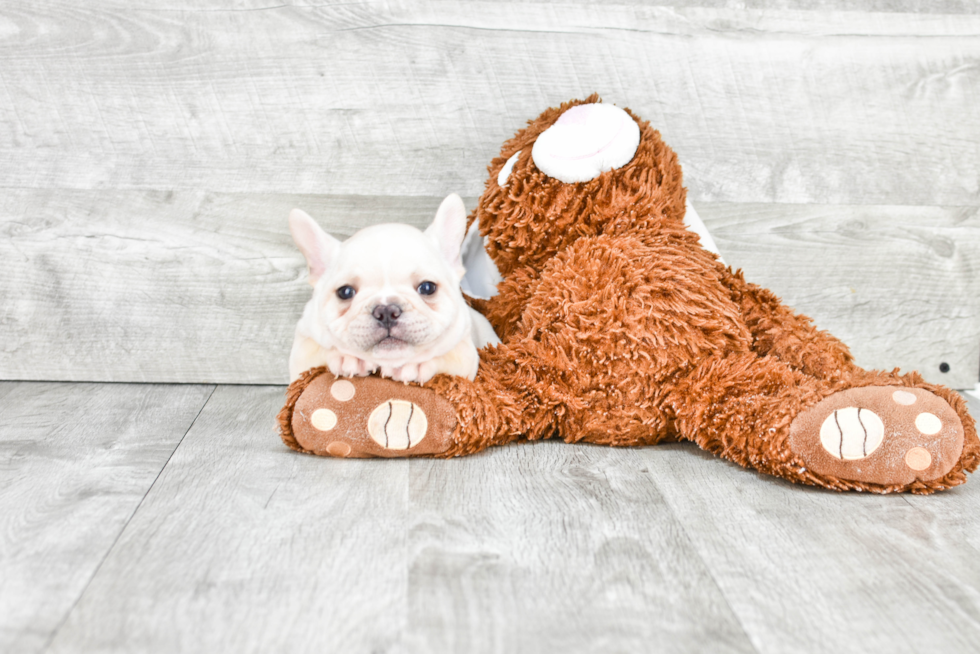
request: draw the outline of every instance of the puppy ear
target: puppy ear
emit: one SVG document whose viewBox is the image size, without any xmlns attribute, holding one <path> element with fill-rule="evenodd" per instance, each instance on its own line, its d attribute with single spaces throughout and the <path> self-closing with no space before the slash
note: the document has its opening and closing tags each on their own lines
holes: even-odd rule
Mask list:
<svg viewBox="0 0 980 654">
<path fill-rule="evenodd" d="M 434 240 L 443 256 L 457 274 L 461 277 L 464 272 L 461 257 L 461 246 L 466 230 L 466 210 L 462 199 L 456 194 L 451 194 L 443 200 L 438 209 L 433 223 L 425 230 L 425 234 Z"/>
<path fill-rule="evenodd" d="M 290 231 L 295 242 L 307 261 L 309 272 L 309 283 L 313 287 L 339 253 L 340 242 L 325 232 L 320 227 L 310 216 L 300 209 L 293 209 L 289 215 L 289 223 Z"/>
</svg>

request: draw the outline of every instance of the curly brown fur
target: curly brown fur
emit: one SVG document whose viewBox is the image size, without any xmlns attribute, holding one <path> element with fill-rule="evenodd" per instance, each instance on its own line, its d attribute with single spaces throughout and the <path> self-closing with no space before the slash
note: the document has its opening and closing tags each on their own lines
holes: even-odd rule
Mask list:
<svg viewBox="0 0 980 654">
<path fill-rule="evenodd" d="M 439 376 L 426 386 L 456 407 L 457 419 L 446 456 L 459 456 L 517 440 L 554 438 L 618 446 L 647 445 L 669 440 L 688 440 L 735 463 L 796 482 L 843 490 L 932 492 L 961 484 L 980 463 L 980 440 L 962 398 L 946 388 L 929 384 L 916 374 L 861 370 L 844 344 L 786 306 L 772 292 L 745 281 L 741 272 L 724 267 L 683 224 L 685 192 L 676 156 L 647 122 L 636 119 L 642 138 L 631 162 L 583 183 L 565 184 L 538 171 L 530 154 L 535 140 L 570 107 L 599 100 L 593 96 L 545 111 L 509 140 L 491 164 L 485 192 L 470 220 L 478 220 L 489 253 L 505 279 L 492 300 L 475 302 L 502 336 L 502 344 L 485 349 L 475 381 Z M 962 452 L 934 479 L 901 484 L 858 482 L 815 471 L 791 445 L 793 433 L 800 434 L 797 417 L 840 393 L 865 388 L 890 402 L 891 387 L 922 389 L 945 401 L 942 415 L 957 415 L 962 426 Z M 303 377 L 293 389 L 279 419 L 288 445 L 289 406 L 302 391 Z M 503 165 L 517 152 L 521 152 L 504 188 L 496 182 Z"/>
<path fill-rule="evenodd" d="M 573 106 L 600 101 L 596 93 L 584 100 L 571 101 L 547 110 L 503 146 L 500 156 L 494 159 L 489 167 L 490 177 L 477 211 L 481 231 L 488 239 L 487 250 L 505 279 L 518 267 L 525 266 L 538 269 L 550 258 L 578 239 L 605 233 L 658 231 L 670 222 L 682 232 L 686 194 L 676 156 L 647 121 L 638 121 L 641 132 L 640 145 L 630 164 L 582 184 L 566 184 L 547 176 L 536 168 L 531 157 L 531 147 L 539 135 L 555 123 L 562 113 Z M 497 176 L 508 159 L 518 151 L 522 152 L 510 176 L 511 183 L 502 189 L 496 182 Z M 614 184 L 608 183 L 613 175 L 616 179 Z"/>
<path fill-rule="evenodd" d="M 295 438 L 292 425 L 294 408 L 299 398 L 314 379 L 327 371 L 326 367 L 317 367 L 302 373 L 299 378 L 292 382 L 286 390 L 286 401 L 283 407 L 277 415 L 281 439 L 288 447 L 299 452 L 312 453 L 300 445 Z"/>
</svg>

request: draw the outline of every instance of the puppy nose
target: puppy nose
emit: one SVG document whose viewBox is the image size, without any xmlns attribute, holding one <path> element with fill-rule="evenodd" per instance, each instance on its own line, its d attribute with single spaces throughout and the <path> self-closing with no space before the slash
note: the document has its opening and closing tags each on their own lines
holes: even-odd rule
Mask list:
<svg viewBox="0 0 980 654">
<path fill-rule="evenodd" d="M 372 312 L 373 317 L 385 327 L 389 328 L 394 325 L 401 314 L 401 309 L 398 305 L 392 304 L 386 305 L 379 305 L 374 308 Z"/>
</svg>

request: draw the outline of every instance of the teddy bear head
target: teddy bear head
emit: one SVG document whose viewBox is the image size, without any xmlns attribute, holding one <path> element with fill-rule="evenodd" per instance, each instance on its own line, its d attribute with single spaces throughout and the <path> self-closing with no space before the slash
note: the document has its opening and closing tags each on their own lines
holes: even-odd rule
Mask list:
<svg viewBox="0 0 980 654">
<path fill-rule="evenodd" d="M 659 229 L 667 223 L 677 224 L 683 220 L 685 199 L 681 170 L 673 151 L 662 141 L 659 133 L 629 111 L 604 103 L 595 94 L 583 100 L 573 100 L 545 111 L 504 144 L 499 156 L 490 163 L 487 184 L 476 211 L 480 231 L 485 237 L 485 249 L 504 278 L 517 267 L 528 266 L 540 270 L 549 259 L 581 237 Z"/>
</svg>

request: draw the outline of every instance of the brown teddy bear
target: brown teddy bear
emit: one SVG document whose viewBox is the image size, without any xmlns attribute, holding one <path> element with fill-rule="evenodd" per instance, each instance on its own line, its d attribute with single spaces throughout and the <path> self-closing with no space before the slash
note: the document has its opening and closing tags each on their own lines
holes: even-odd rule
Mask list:
<svg viewBox="0 0 980 654">
<path fill-rule="evenodd" d="M 375 376 L 338 379 L 321 367 L 309 371 L 290 386 L 279 419 L 283 442 L 298 451 L 342 457 L 459 456 L 514 441 L 552 438 L 617 446 L 639 446 L 686 439 L 735 463 L 793 481 L 842 490 L 933 492 L 961 484 L 980 462 L 980 443 L 963 399 L 950 389 L 926 383 L 919 375 L 864 370 L 855 366 L 846 346 L 719 261 L 683 223 L 686 193 L 676 155 L 646 121 L 593 97 L 548 109 L 506 143 L 491 164 L 485 190 L 473 215 L 489 255 L 502 277 L 494 297 L 473 303 L 491 320 L 503 343 L 484 349 L 476 381 L 439 375 L 424 386 L 402 384 Z"/>
</svg>

